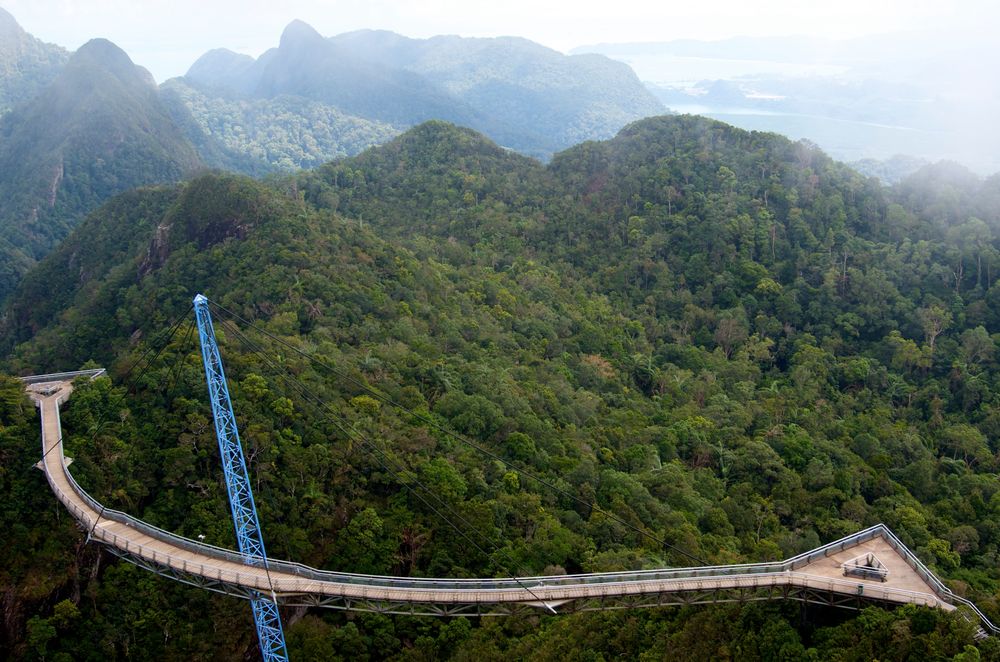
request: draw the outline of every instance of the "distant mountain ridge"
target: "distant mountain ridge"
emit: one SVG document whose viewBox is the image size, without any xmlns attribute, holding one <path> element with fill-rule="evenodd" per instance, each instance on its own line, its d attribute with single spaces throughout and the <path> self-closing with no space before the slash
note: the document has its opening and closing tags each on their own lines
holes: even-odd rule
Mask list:
<svg viewBox="0 0 1000 662">
<path fill-rule="evenodd" d="M 664 107 L 641 83 L 628 66 L 598 55 L 566 56 L 522 38 L 471 39 L 449 36 L 414 40 L 388 31 L 357 31 L 326 39 L 308 25 L 296 20 L 285 29 L 279 45 L 256 60 L 222 49 L 210 51 L 193 64 L 183 82 L 206 95 L 267 99 L 293 95 L 332 106 L 347 116 L 391 125 L 398 130 L 435 118 L 480 130 L 503 146 L 543 159 L 582 140 L 608 138 L 630 121 L 664 112 Z"/>
<path fill-rule="evenodd" d="M 452 98 L 442 89 L 427 80 L 406 71 L 356 57 L 350 52 L 328 41 L 312 28 L 301 21 L 294 21 L 285 28 L 277 48 L 269 50 L 247 67 L 244 59 L 219 60 L 220 53 L 215 50 L 208 67 L 200 60 L 192 66 L 187 78 L 197 84 L 259 98 L 271 98 L 281 95 L 294 95 L 334 105 L 346 113 L 386 122 L 406 125 L 435 118 L 464 123 L 475 121 L 475 113 Z"/>
<path fill-rule="evenodd" d="M 391 32 L 365 30 L 332 37 L 331 42 L 347 46 L 364 57 L 417 72 L 436 82 L 483 113 L 503 111 L 508 121 L 520 126 L 537 126 L 537 133 L 548 135 L 557 152 L 584 140 L 610 138 L 626 124 L 646 116 L 662 114 L 665 109 L 643 85 L 627 65 L 600 55 L 589 54 L 568 56 L 526 39 L 516 37 L 470 38 L 439 36 L 424 40 L 407 38 Z"/>
</svg>

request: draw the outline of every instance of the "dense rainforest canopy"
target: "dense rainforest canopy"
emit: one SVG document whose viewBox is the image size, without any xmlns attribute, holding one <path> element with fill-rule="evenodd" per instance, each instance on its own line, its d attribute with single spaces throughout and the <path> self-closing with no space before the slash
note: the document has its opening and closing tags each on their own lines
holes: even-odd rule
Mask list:
<svg viewBox="0 0 1000 662">
<path fill-rule="evenodd" d="M 498 147 L 471 131 L 432 121 L 356 157 L 264 183 L 221 173 L 119 196 L 93 214 L 25 279 L 10 299 L 0 334 L 12 375 L 104 364 L 112 378 L 79 385 L 62 418 L 75 477 L 100 500 L 159 526 L 228 547 L 234 544 L 197 347 L 186 324 L 146 370 L 129 370 L 200 292 L 292 347 L 323 361 L 324 368 L 235 318 L 219 318 L 218 327 L 270 555 L 321 567 L 356 572 L 452 577 L 615 570 L 691 564 L 690 559 L 635 532 L 638 528 L 713 564 L 779 559 L 883 521 L 952 587 L 1000 621 L 998 449 L 1000 179 L 981 181 L 947 165 L 928 168 L 889 190 L 803 144 L 688 116 L 644 119 L 607 142 L 587 142 L 559 154 L 546 166 Z M 438 620 L 298 610 L 283 613 L 294 659 L 956 659 L 1000 659 L 997 640 L 972 641 L 973 624 L 958 615 L 915 608 L 855 613 L 776 603 L 489 620 Z M 0 381 L 0 526 L 7 534 L 0 555 L 4 642 L 16 655 L 41 659 L 240 659 L 257 654 L 248 604 L 163 580 L 87 546 L 36 470 L 38 426 L 15 381 Z M 473 546 L 419 498 L 418 480 L 477 531 Z M 288 375 L 324 399 L 325 409 L 299 396 Z M 485 447 L 503 460 L 488 459 L 437 426 Z M 531 481 L 520 469 L 555 483 L 562 495 Z M 368 388 L 406 406 L 407 412 L 371 398 Z M 373 445 L 392 458 L 395 471 L 376 462 Z"/>
</svg>

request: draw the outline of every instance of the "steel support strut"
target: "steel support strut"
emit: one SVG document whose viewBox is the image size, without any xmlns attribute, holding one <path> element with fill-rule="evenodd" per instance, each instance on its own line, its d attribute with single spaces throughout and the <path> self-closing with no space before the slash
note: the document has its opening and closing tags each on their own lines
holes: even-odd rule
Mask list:
<svg viewBox="0 0 1000 662">
<path fill-rule="evenodd" d="M 202 355 L 217 437 L 239 549 L 246 565 L 267 569 L 267 560 L 258 517 L 223 367 L 216 340 L 206 297 L 200 294 L 193 298 Z M 287 661 L 287 652 L 279 613 L 274 595 L 268 596 L 256 592 L 251 601 L 261 654 L 265 661 Z"/>
</svg>

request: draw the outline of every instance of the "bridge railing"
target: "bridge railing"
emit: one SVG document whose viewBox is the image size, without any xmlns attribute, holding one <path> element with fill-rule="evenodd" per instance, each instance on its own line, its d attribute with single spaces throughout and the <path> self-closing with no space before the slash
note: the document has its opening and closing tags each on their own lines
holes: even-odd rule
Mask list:
<svg viewBox="0 0 1000 662">
<path fill-rule="evenodd" d="M 499 590 L 504 589 L 521 589 L 525 586 L 607 583 L 611 584 L 623 581 L 710 577 L 722 574 L 736 575 L 781 572 L 786 570 L 780 562 L 723 566 L 706 566 L 660 570 L 630 571 L 615 573 L 598 573 L 517 578 L 437 579 L 355 574 L 321 570 L 293 562 L 269 559 L 266 566 L 273 572 L 282 572 L 313 581 L 371 585 L 389 588 L 434 589 L 451 588 Z M 78 499 L 84 502 L 93 512 L 93 516 L 77 507 L 68 495 L 62 495 L 57 485 L 53 484 L 53 489 L 90 531 L 100 519 L 121 523 L 136 531 L 162 541 L 169 545 L 201 555 L 241 564 L 245 563 L 243 556 L 237 552 L 180 536 L 154 526 L 118 510 L 106 508 L 79 485 L 63 463 L 63 470 L 68 483 Z M 43 448 L 47 446 L 43 428 Z M 63 456 L 61 440 L 58 455 Z M 54 413 L 58 421 L 59 411 L 57 406 Z"/>
<path fill-rule="evenodd" d="M 565 588 L 580 586 L 606 585 L 609 589 L 617 585 L 649 581 L 718 580 L 723 577 L 745 581 L 752 586 L 756 581 L 773 585 L 776 576 L 808 578 L 839 589 L 843 594 L 860 583 L 836 579 L 817 579 L 794 570 L 860 542 L 883 536 L 937 592 L 938 596 L 887 587 L 873 589 L 864 584 L 869 594 L 894 595 L 922 604 L 935 599 L 954 604 L 961 604 L 972 610 L 986 628 L 1000 635 L 1000 631 L 973 603 L 956 595 L 946 587 L 883 525 L 876 525 L 823 547 L 780 562 L 597 573 L 510 578 L 442 579 L 353 574 L 321 570 L 297 563 L 270 559 L 267 565 L 271 573 L 289 575 L 312 582 L 345 584 L 375 588 L 443 591 L 515 591 Z M 90 509 L 89 513 L 78 505 L 72 496 L 64 494 L 51 476 L 47 476 L 52 489 L 72 514 L 101 540 L 127 552 L 139 553 L 145 558 L 201 575 L 266 590 L 259 574 L 224 571 L 215 566 L 192 562 L 162 551 L 138 545 L 127 538 L 95 529 L 101 519 L 117 522 L 173 547 L 218 560 L 245 566 L 245 558 L 237 552 L 180 536 L 154 526 L 120 511 L 106 508 L 78 484 L 66 466 L 60 437 L 58 444 L 58 459 L 65 477 L 76 498 Z M 42 449 L 48 447 L 42 425 Z M 60 431 L 59 406 L 54 407 Z"/>
<path fill-rule="evenodd" d="M 940 601 L 936 595 L 876 584 L 867 584 L 835 578 L 826 578 L 784 570 L 758 571 L 770 564 L 746 565 L 743 570 L 759 570 L 751 572 L 696 573 L 652 571 L 646 572 L 525 578 L 517 582 L 502 580 L 463 580 L 417 579 L 324 572 L 296 564 L 277 562 L 271 568 L 274 573 L 271 578 L 259 573 L 244 573 L 232 567 L 245 567 L 239 554 L 168 534 L 169 538 L 190 543 L 204 558 L 206 547 L 232 563 L 223 567 L 188 559 L 147 545 L 137 544 L 133 538 L 98 529 L 94 535 L 107 544 L 158 564 L 220 582 L 266 591 L 273 589 L 286 592 L 309 590 L 336 595 L 338 585 L 369 589 L 426 592 L 434 594 L 459 593 L 450 600 L 439 597 L 440 601 L 501 602 L 505 592 L 507 600 L 523 600 L 525 587 L 545 593 L 531 596 L 543 599 L 565 599 L 573 589 L 601 587 L 598 596 L 611 597 L 639 592 L 636 588 L 644 581 L 680 583 L 682 590 L 753 589 L 790 585 L 841 594 L 856 593 L 862 599 L 936 606 Z M 167 533 L 117 511 L 105 511 L 105 516 L 116 521 L 127 521 L 130 528 L 145 533 Z M 71 500 L 67 505 L 78 519 L 94 520 L 94 513 L 87 514 Z M 988 624 L 990 624 L 974 605 L 962 599 Z M 595 597 L 593 591 L 585 591 L 583 597 Z M 71 481 L 74 491 L 83 489 Z M 433 602 L 434 595 L 423 597 Z M 91 497 L 87 505 L 96 503 Z"/>
<path fill-rule="evenodd" d="M 986 630 L 989 630 L 990 634 L 995 635 L 1000 634 L 1000 630 L 971 600 L 951 594 L 951 598 L 956 602 L 966 607 L 972 611 Z"/>
<path fill-rule="evenodd" d="M 37 375 L 18 377 L 21 381 L 28 385 L 41 383 L 70 381 L 78 377 L 85 376 L 89 377 L 93 379 L 107 372 L 104 368 L 93 369 Z"/>
<path fill-rule="evenodd" d="M 427 590 L 516 590 L 602 584 L 608 586 L 646 581 L 717 579 L 723 577 L 750 579 L 751 578 L 795 574 L 790 561 L 763 563 L 615 572 L 509 578 L 442 579 L 358 574 L 321 570 L 297 563 L 279 560 L 268 560 L 268 568 L 273 573 L 281 573 L 316 582 L 328 582 L 394 589 Z M 66 475 L 73 490 L 100 518 L 121 523 L 136 531 L 162 541 L 171 546 L 232 563 L 244 564 L 244 558 L 236 552 L 173 534 L 119 511 L 105 508 L 84 490 L 67 470 Z M 846 580 L 829 579 L 833 584 L 853 587 L 859 584 Z M 872 537 L 878 532 L 874 527 L 864 533 Z M 110 543 L 120 546 L 121 541 L 117 535 Z M 87 517 L 89 526 L 93 526 L 93 517 Z M 886 589 L 902 595 L 901 589 L 890 589 Z"/>
<path fill-rule="evenodd" d="M 915 572 L 923 579 L 937 590 L 942 593 L 946 594 L 957 599 L 950 589 L 943 584 L 898 538 L 895 534 L 886 527 L 883 527 L 884 531 L 884 535 L 888 543 L 901 554 Z"/>
<path fill-rule="evenodd" d="M 774 574 L 787 572 L 784 564 L 779 562 L 722 566 L 704 566 L 684 568 L 562 575 L 509 578 L 463 578 L 445 579 L 356 574 L 322 570 L 289 561 L 269 560 L 267 566 L 272 573 L 283 573 L 313 581 L 363 585 L 387 588 L 443 590 L 521 590 L 525 587 L 551 587 L 586 584 L 618 584 L 626 582 L 666 580 L 697 579 L 724 576 L 745 576 Z M 94 514 L 89 514 L 78 508 L 69 497 L 61 499 L 88 528 L 93 528 L 97 519 L 118 522 L 133 530 L 164 542 L 171 546 L 201 555 L 244 565 L 244 558 L 236 552 L 180 536 L 154 526 L 120 511 L 106 508 L 82 488 L 67 469 L 65 473 L 68 483 L 78 498 L 86 503 Z M 120 542 L 116 535 L 113 544 Z"/>
</svg>

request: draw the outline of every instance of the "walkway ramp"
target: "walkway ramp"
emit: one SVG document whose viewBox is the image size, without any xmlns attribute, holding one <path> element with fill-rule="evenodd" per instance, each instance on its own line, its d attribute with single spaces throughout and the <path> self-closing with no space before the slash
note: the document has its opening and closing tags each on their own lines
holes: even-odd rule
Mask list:
<svg viewBox="0 0 1000 662">
<path fill-rule="evenodd" d="M 79 374 L 25 377 L 26 387 L 42 416 L 42 467 L 52 490 L 91 539 L 106 546 L 111 552 L 146 569 L 188 584 L 249 599 L 257 592 L 273 594 L 282 606 L 315 606 L 398 614 L 455 615 L 504 615 L 542 610 L 552 613 L 652 606 L 790 599 L 855 609 L 870 602 L 889 605 L 912 604 L 951 610 L 963 604 L 982 624 L 985 632 L 999 632 L 973 604 L 953 594 L 886 526 L 880 524 L 782 562 L 506 579 L 441 579 L 360 575 L 322 570 L 287 561 L 269 560 L 269 570 L 245 565 L 238 553 L 174 535 L 121 512 L 107 509 L 83 490 L 72 477 L 62 445 L 59 405 L 71 395 L 73 385 L 66 378 Z"/>
</svg>

